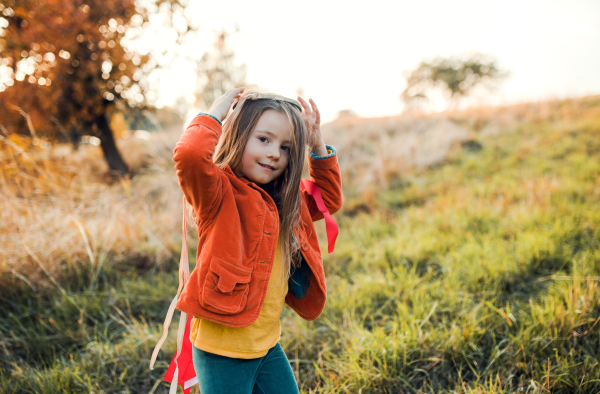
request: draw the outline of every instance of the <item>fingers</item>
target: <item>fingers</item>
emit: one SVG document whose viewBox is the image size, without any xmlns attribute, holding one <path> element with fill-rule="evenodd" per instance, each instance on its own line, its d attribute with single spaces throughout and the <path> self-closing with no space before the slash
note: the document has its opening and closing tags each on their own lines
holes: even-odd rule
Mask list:
<svg viewBox="0 0 600 394">
<path fill-rule="evenodd" d="M 312 113 L 311 109 L 309 105 L 302 97 L 298 96 L 298 100 L 301 104 L 303 108 L 303 112 L 307 115 L 309 115 Z"/>
<path fill-rule="evenodd" d="M 320 124 L 320 113 L 313 99 L 309 99 L 312 109 L 316 116 L 316 124 Z"/>
<path fill-rule="evenodd" d="M 240 98 L 245 88 L 241 87 L 242 88 L 238 88 L 230 89 L 225 95 L 229 100 L 232 104 L 236 103 Z"/>
<path fill-rule="evenodd" d="M 243 87 L 239 87 L 241 88 L 236 88 L 232 89 L 227 92 L 228 95 L 233 95 L 233 98 L 239 98 L 240 96 L 243 92 L 245 88 Z"/>
<path fill-rule="evenodd" d="M 314 100 L 310 99 L 309 98 L 310 103 L 310 107 L 309 105 L 302 97 L 298 96 L 298 100 L 301 104 L 303 108 L 303 113 L 308 116 L 314 116 L 316 124 L 320 124 L 320 113 Z"/>
<path fill-rule="evenodd" d="M 216 99 L 213 103 L 209 111 L 210 114 L 221 120 L 225 119 L 234 101 L 239 98 L 244 89 L 243 87 L 239 88 L 231 89 Z"/>
<path fill-rule="evenodd" d="M 239 87 L 241 88 L 236 88 L 228 90 L 222 97 L 225 98 L 232 100 L 236 98 L 239 98 L 240 96 L 243 92 L 245 88 L 243 87 Z"/>
</svg>

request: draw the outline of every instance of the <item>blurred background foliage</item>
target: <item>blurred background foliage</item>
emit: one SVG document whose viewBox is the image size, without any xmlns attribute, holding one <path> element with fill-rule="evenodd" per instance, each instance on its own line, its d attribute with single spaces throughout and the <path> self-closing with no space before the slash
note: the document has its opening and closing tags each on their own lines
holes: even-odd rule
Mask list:
<svg viewBox="0 0 600 394">
<path fill-rule="evenodd" d="M 507 74 L 494 59 L 477 53 L 424 61 L 406 74 L 407 86 L 401 97 L 411 109 L 399 116 L 363 120 L 350 110 L 322 128 L 325 141 L 336 147 L 344 182 L 345 207 L 335 216 L 341 229 L 334 255 L 324 255 L 329 300 L 321 318 L 308 323 L 286 309 L 283 316 L 282 340 L 302 393 L 596 393 L 600 391 L 600 215 L 600 96 L 457 111 L 455 104 L 484 87 L 495 87 Z M 182 101 L 173 108 L 156 109 L 150 78 L 153 71 L 168 66 L 187 36 L 199 30 L 186 16 L 184 1 L 115 1 L 78 3 L 70 1 L 0 0 L 0 307 L 0 393 L 117 392 L 167 393 L 169 387 L 162 379 L 176 346 L 174 326 L 153 371 L 148 370 L 148 361 L 177 282 L 177 266 L 181 242 L 181 195 L 171 158 L 190 104 Z M 226 43 L 238 30 L 220 29 L 209 51 L 195 59 L 198 74 L 195 109 L 207 109 L 213 99 L 231 87 L 247 84 L 246 70 Z M 160 15 L 161 32 L 171 32 L 173 46 L 145 51 L 132 44 L 144 30 L 152 29 L 151 15 Z M 450 104 L 449 111 L 426 113 L 426 102 L 441 94 Z M 190 261 L 193 268 L 197 238 L 189 231 Z M 315 224 L 320 240 L 326 241 L 324 224 Z"/>
<path fill-rule="evenodd" d="M 476 52 L 474 53 L 467 53 L 449 57 L 438 57 L 430 61 L 422 61 L 415 69 L 405 72 L 406 86 L 400 97 L 408 109 L 422 106 L 430 100 L 431 94 L 437 92 L 442 94 L 454 108 L 461 99 L 473 93 L 476 88 L 485 87 L 492 90 L 501 80 L 507 77 L 508 73 L 499 69 L 496 60 L 488 56 Z"/>
<path fill-rule="evenodd" d="M 208 111 L 215 99 L 219 97 L 229 90 L 241 86 L 248 86 L 246 78 L 246 65 L 236 63 L 235 54 L 232 49 L 227 46 L 227 39 L 233 34 L 238 34 L 237 28 L 234 32 L 230 32 L 223 30 L 217 33 L 216 38 L 210 51 L 204 54 L 197 64 L 198 79 L 196 89 L 195 98 L 198 107 L 204 111 Z"/>
<path fill-rule="evenodd" d="M 83 134 L 97 137 L 110 170 L 123 175 L 129 173 L 129 168 L 117 147 L 110 119 L 110 113 L 119 112 L 133 119 L 132 125 L 138 123 L 144 109 L 152 106 L 152 102 L 147 99 L 150 88 L 147 77 L 160 63 L 158 59 L 168 56 L 165 52 L 135 53 L 126 44 L 139 38 L 150 25 L 148 21 L 152 12 L 160 12 L 164 23 L 176 36 L 175 43 L 184 41 L 186 35 L 198 28 L 185 18 L 183 2 L 175 0 L 160 0 L 148 3 L 146 7 L 132 0 L 88 1 L 84 4 L 76 1 L 30 0 L 1 0 L 0 6 L 3 33 L 0 43 L 0 60 L 3 66 L 11 69 L 12 78 L 0 86 L 0 105 L 3 109 L 2 125 L 8 132 L 31 133 L 34 137 L 43 136 L 53 140 L 72 140 L 76 145 Z M 177 29 L 173 24 L 173 18 L 178 18 Z M 186 22 L 181 29 L 182 18 Z"/>
</svg>

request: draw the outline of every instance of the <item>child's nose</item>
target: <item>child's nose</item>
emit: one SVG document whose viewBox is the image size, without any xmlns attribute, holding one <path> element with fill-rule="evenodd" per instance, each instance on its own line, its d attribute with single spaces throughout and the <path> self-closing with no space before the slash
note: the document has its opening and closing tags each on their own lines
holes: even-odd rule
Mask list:
<svg viewBox="0 0 600 394">
<path fill-rule="evenodd" d="M 274 145 L 272 146 L 268 153 L 268 157 L 278 159 L 280 155 L 280 148 Z"/>
</svg>

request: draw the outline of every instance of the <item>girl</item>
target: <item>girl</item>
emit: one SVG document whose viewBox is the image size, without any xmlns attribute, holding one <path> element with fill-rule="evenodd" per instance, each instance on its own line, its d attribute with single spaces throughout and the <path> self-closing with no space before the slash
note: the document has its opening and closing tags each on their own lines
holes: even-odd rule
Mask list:
<svg viewBox="0 0 600 394">
<path fill-rule="evenodd" d="M 320 249 L 312 222 L 339 210 L 342 203 L 341 179 L 335 149 L 323 143 L 320 131 L 320 114 L 313 100 L 309 104 L 299 97 L 300 102 L 280 96 L 253 93 L 244 95 L 244 87 L 229 91 L 215 101 L 208 114 L 199 114 L 189 125 L 177 144 L 173 156 L 180 186 L 196 217 L 199 240 L 196 266 L 176 305 L 177 309 L 194 316 L 190 326 L 193 362 L 202 394 L 227 393 L 298 393 L 297 385 L 289 363 L 279 343 L 281 331 L 279 319 L 285 302 L 304 319 L 315 320 L 324 309 L 326 290 Z M 305 144 L 310 148 L 309 173 L 323 200 L 309 196 L 310 189 L 301 190 L 301 175 L 306 153 Z M 225 123 L 221 125 L 235 101 L 234 110 Z"/>
</svg>

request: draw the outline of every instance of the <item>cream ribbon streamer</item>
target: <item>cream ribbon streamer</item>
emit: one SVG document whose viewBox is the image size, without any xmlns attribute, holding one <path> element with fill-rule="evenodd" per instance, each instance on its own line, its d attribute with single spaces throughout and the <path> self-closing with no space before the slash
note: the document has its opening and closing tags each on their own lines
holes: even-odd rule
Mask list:
<svg viewBox="0 0 600 394">
<path fill-rule="evenodd" d="M 182 291 L 189 279 L 189 266 L 186 231 L 186 212 L 185 208 L 186 204 L 185 196 L 183 196 L 182 244 L 182 248 L 179 266 L 179 284 L 177 292 L 170 305 L 163 325 L 163 334 L 155 347 L 150 362 L 150 369 L 153 370 L 158 353 L 165 341 L 168 334 L 168 329 L 174 313 L 176 304 Z M 176 366 L 177 360 L 181 352 L 183 340 L 187 319 L 187 313 L 182 312 L 179 321 L 177 336 L 177 353 L 175 359 Z M 170 389 L 170 393 L 176 393 L 179 369 L 177 366 Z"/>
</svg>

